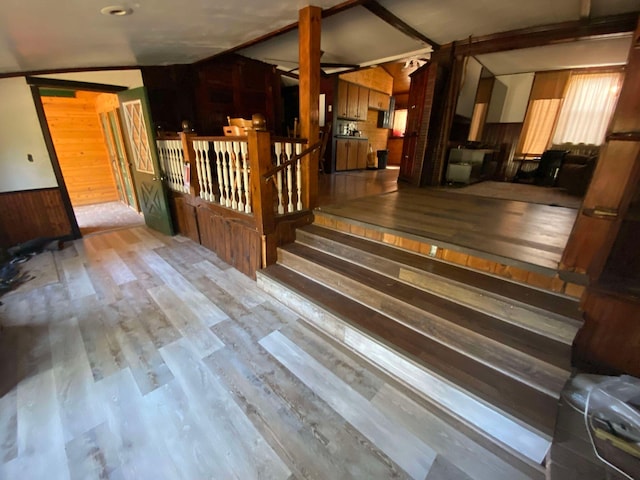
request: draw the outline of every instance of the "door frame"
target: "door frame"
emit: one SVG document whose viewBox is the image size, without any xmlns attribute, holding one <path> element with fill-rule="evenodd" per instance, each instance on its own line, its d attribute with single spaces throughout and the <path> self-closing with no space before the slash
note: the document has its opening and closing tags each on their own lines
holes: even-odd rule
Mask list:
<svg viewBox="0 0 640 480">
<path fill-rule="evenodd" d="M 60 165 L 46 117 L 40 93 L 40 88 L 49 88 L 75 90 L 80 90 L 104 93 L 111 93 L 115 94 L 128 89 L 128 87 L 113 85 L 73 81 L 45 78 L 27 76 L 25 79 L 31 90 L 32 95 L 36 111 L 45 143 L 51 162 L 64 208 L 72 229 L 72 235 L 74 239 L 82 237 Z"/>
</svg>

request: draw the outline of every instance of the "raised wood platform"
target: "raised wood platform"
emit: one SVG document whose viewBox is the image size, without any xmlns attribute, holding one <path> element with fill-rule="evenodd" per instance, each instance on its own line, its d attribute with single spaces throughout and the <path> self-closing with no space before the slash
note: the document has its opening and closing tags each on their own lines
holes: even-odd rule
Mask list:
<svg viewBox="0 0 640 480">
<path fill-rule="evenodd" d="M 296 243 L 279 248 L 278 264 L 257 273 L 259 285 L 298 312 L 301 316 L 416 392 L 442 412 L 444 416 L 462 424 L 532 478 L 543 478 L 545 461 L 552 437 L 559 394 L 570 372 L 571 344 L 581 323 L 577 299 L 568 294 L 574 289 L 577 294 L 581 289 L 559 279 L 555 267 L 567 237 L 574 212 L 516 202 L 494 202 L 454 195 L 460 200 L 452 206 L 447 195 L 403 189 L 397 192 L 352 200 L 340 205 L 323 207 L 315 212 L 316 223 L 297 230 Z M 539 225 L 520 231 L 530 218 L 538 218 Z M 551 215 L 553 222 L 544 222 L 543 215 Z M 543 245 L 546 237 L 553 238 L 549 246 Z M 495 210 L 495 203 L 502 203 L 502 211 Z M 483 234 L 480 214 L 487 226 Z"/>
</svg>

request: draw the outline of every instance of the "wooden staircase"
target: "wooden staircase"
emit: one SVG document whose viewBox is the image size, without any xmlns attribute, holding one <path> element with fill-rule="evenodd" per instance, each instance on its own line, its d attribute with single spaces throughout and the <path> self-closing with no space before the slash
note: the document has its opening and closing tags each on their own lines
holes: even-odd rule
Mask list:
<svg viewBox="0 0 640 480">
<path fill-rule="evenodd" d="M 295 242 L 278 249 L 278 263 L 257 273 L 258 284 L 308 321 L 369 361 L 477 434 L 494 449 L 497 445 L 500 450 L 542 478 L 543 466 L 553 432 L 559 394 L 570 373 L 571 344 L 581 323 L 576 299 L 449 263 L 365 238 L 314 224 L 298 229 Z"/>
</svg>

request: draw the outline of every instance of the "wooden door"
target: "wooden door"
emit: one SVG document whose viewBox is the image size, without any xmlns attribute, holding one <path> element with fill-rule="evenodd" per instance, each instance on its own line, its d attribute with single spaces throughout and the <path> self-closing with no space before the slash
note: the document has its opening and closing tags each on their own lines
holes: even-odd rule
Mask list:
<svg viewBox="0 0 640 480">
<path fill-rule="evenodd" d="M 123 128 L 129 155 L 133 162 L 133 175 L 140 206 L 147 226 L 168 235 L 173 235 L 174 231 L 169 211 L 166 188 L 164 184 L 154 139 L 147 94 L 144 86 L 118 93 L 120 102 Z"/>
<path fill-rule="evenodd" d="M 348 110 L 347 106 L 348 102 L 348 85 L 346 82 L 339 80 L 338 83 L 338 90 L 337 109 L 338 117 L 346 118 L 348 114 Z"/>
<path fill-rule="evenodd" d="M 428 76 L 428 69 L 424 68 L 415 72 L 411 78 L 411 84 L 408 102 L 407 120 L 403 145 L 399 175 L 399 179 L 411 182 L 418 186 L 420 182 L 421 171 L 415 167 L 417 151 L 417 144 L 420 132 L 420 128 L 422 123 L 423 107 Z M 426 131 L 422 134 L 426 136 Z M 419 159 L 421 164 L 423 159 Z"/>
<path fill-rule="evenodd" d="M 358 87 L 358 106 L 357 119 L 363 121 L 367 119 L 369 100 L 369 89 L 365 87 Z"/>
<path fill-rule="evenodd" d="M 341 171 L 347 169 L 347 162 L 348 156 L 349 140 L 343 139 L 336 139 L 336 171 Z"/>
<path fill-rule="evenodd" d="M 116 149 L 106 113 L 99 114 L 100 121 L 100 125 L 107 149 L 108 156 L 115 182 L 119 200 L 124 203 L 128 203 L 125 193 L 125 187 L 122 173 L 120 169 L 116 153 Z"/>
<path fill-rule="evenodd" d="M 118 113 L 118 108 L 107 113 L 109 123 L 113 137 L 118 164 L 122 175 L 128 205 L 138 211 L 140 210 L 133 181 L 132 164 L 127 156 L 126 149 L 124 142 L 122 131 L 122 127 Z"/>
</svg>

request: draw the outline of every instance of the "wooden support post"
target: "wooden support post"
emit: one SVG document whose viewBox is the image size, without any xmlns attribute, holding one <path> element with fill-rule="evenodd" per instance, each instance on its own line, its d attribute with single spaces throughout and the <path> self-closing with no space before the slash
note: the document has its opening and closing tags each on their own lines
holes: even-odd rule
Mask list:
<svg viewBox="0 0 640 480">
<path fill-rule="evenodd" d="M 319 111 L 321 22 L 322 8 L 313 6 L 309 6 L 299 11 L 299 96 L 301 137 L 308 139 L 308 145 L 312 145 L 318 141 L 319 135 Z M 308 161 L 303 161 L 302 180 L 304 186 L 303 193 L 303 208 L 313 209 L 317 206 L 318 192 L 318 151 L 310 155 Z"/>
<path fill-rule="evenodd" d="M 270 133 L 265 131 L 248 130 L 248 154 L 250 170 L 251 197 L 253 205 L 253 213 L 258 231 L 262 238 L 262 267 L 275 263 L 275 248 L 272 244 L 272 238 L 275 231 L 275 219 L 273 186 L 262 177 L 272 168 L 271 153 L 271 142 Z"/>
<path fill-rule="evenodd" d="M 199 180 L 197 174 L 195 154 L 193 147 L 192 138 L 197 135 L 194 133 L 179 132 L 180 137 L 184 154 L 184 162 L 189 165 L 189 174 L 190 194 L 197 198 L 200 194 Z"/>
</svg>

